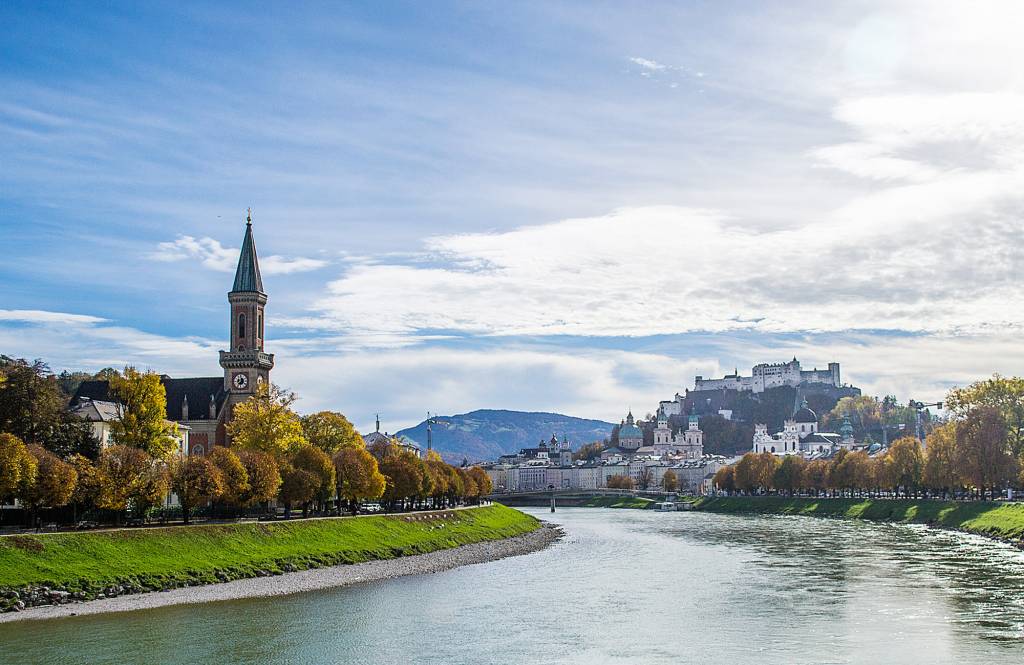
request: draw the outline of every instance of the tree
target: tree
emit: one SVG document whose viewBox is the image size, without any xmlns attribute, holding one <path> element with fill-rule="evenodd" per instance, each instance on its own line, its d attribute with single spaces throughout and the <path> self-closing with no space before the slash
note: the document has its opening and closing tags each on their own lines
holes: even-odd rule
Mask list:
<svg viewBox="0 0 1024 665">
<path fill-rule="evenodd" d="M 379 470 L 377 460 L 364 447 L 343 447 L 334 456 L 336 492 L 338 497 L 338 514 L 340 515 L 342 499 L 346 500 L 353 514 L 357 514 L 360 501 L 378 499 L 383 495 L 387 481 Z"/>
<path fill-rule="evenodd" d="M 671 470 L 666 470 L 662 480 L 662 485 L 665 492 L 676 492 L 679 486 L 678 478 L 675 472 Z"/>
<path fill-rule="evenodd" d="M 14 496 L 20 492 L 24 486 L 34 482 L 37 471 L 38 463 L 20 438 L 10 433 L 0 433 L 0 501 Z"/>
<path fill-rule="evenodd" d="M 166 392 L 159 376 L 153 372 L 140 372 L 133 367 L 127 365 L 122 374 L 112 377 L 109 383 L 110 396 L 118 405 L 118 419 L 111 424 L 111 436 L 116 443 L 141 449 L 156 459 L 167 460 L 177 451 L 177 425 L 166 419 Z"/>
<path fill-rule="evenodd" d="M 298 468 L 287 462 L 280 464 L 281 482 L 279 493 L 279 497 L 285 507 L 285 517 L 290 518 L 292 506 L 296 504 L 307 506 L 314 497 L 319 487 L 320 482 L 316 475 L 304 469 Z"/>
<path fill-rule="evenodd" d="M 960 484 L 956 466 L 956 456 L 957 424 L 952 421 L 934 429 L 926 438 L 925 457 L 922 478 L 924 484 L 929 490 L 942 492 L 945 499 L 951 490 Z"/>
<path fill-rule="evenodd" d="M 898 498 L 898 487 L 903 486 L 905 493 L 912 491 L 916 494 L 922 479 L 924 460 L 920 443 L 915 437 L 903 437 L 892 443 L 886 457 L 890 459 L 892 464 L 892 471 Z"/>
<path fill-rule="evenodd" d="M 47 449 L 66 460 L 75 455 L 81 455 L 92 460 L 97 459 L 101 448 L 99 440 L 95 437 L 90 423 L 80 419 L 66 411 L 44 445 Z"/>
<path fill-rule="evenodd" d="M 648 489 L 653 479 L 653 470 L 647 466 L 643 466 L 638 473 L 638 485 L 643 491 Z"/>
<path fill-rule="evenodd" d="M 714 483 L 719 490 L 731 493 L 736 490 L 735 477 L 735 466 L 723 466 L 715 472 Z"/>
<path fill-rule="evenodd" d="M 99 476 L 99 490 L 95 504 L 100 508 L 121 512 L 127 509 L 130 500 L 144 492 L 146 484 L 144 478 L 155 462 L 143 449 L 122 445 L 114 445 L 105 449 L 101 454 L 96 468 Z"/>
<path fill-rule="evenodd" d="M 1003 377 L 995 373 L 991 378 L 976 382 L 964 388 L 955 388 L 948 393 L 944 404 L 956 417 L 963 419 L 976 409 L 986 407 L 995 409 L 1002 416 L 1007 432 L 1009 446 L 1015 457 L 1020 457 L 1024 450 L 1024 378 L 1016 377 Z"/>
<path fill-rule="evenodd" d="M 849 417 L 859 441 L 866 432 L 876 430 L 880 427 L 882 418 L 880 405 L 876 397 L 858 395 L 840 398 L 834 407 L 824 416 L 822 425 L 828 431 L 837 431 L 845 418 Z"/>
<path fill-rule="evenodd" d="M 449 475 L 447 472 L 448 465 L 442 461 L 435 451 L 429 451 L 428 456 L 424 464 L 424 471 L 430 480 L 432 507 L 436 508 L 444 506 L 445 498 L 448 494 L 450 490 L 450 484 Z M 429 453 L 435 453 L 433 456 Z"/>
<path fill-rule="evenodd" d="M 475 495 L 478 501 L 482 497 L 488 495 L 492 492 L 492 483 L 490 478 L 486 471 L 478 466 L 469 468 L 468 473 L 475 485 L 477 491 Z"/>
<path fill-rule="evenodd" d="M 607 441 L 596 441 L 584 445 L 577 449 L 573 454 L 573 460 L 591 461 L 600 458 L 601 452 L 608 447 Z"/>
<path fill-rule="evenodd" d="M 613 475 L 608 477 L 606 484 L 609 489 L 616 489 L 633 490 L 635 485 L 635 484 L 631 476 L 625 475 Z"/>
<path fill-rule="evenodd" d="M 884 454 L 871 459 L 871 470 L 875 488 L 880 489 L 893 489 L 898 497 L 898 488 L 900 484 L 893 458 L 888 454 Z"/>
<path fill-rule="evenodd" d="M 1010 450 L 1006 424 L 1000 411 L 993 407 L 984 406 L 974 409 L 958 424 L 956 439 L 956 467 L 960 476 L 964 483 L 978 488 L 982 499 L 986 498 L 986 490 L 991 489 L 994 495 L 997 487 L 1015 476 L 1017 463 Z"/>
<path fill-rule="evenodd" d="M 382 498 L 394 510 L 399 503 L 420 495 L 424 479 L 424 473 L 418 460 L 414 459 L 410 453 L 397 451 L 387 452 L 379 463 L 380 472 L 386 477 L 386 486 Z M 465 480 L 461 474 L 457 474 L 460 480 L 458 487 L 461 496 L 465 494 L 464 484 Z M 390 448 L 396 449 L 397 445 Z"/>
<path fill-rule="evenodd" d="M 30 511 L 30 523 L 34 523 L 38 510 L 45 507 L 60 507 L 69 504 L 74 492 L 77 476 L 74 468 L 40 445 L 27 446 L 28 453 L 36 459 L 37 470 L 31 482 L 23 482 L 18 496 Z"/>
<path fill-rule="evenodd" d="M 734 482 L 737 489 L 750 493 L 759 487 L 757 480 L 757 468 L 758 462 L 756 453 L 747 452 L 734 467 Z"/>
<path fill-rule="evenodd" d="M 268 502 L 278 495 L 282 480 L 276 460 L 270 454 L 257 451 L 240 450 L 237 454 L 240 461 L 246 472 L 247 482 L 247 488 L 239 497 L 240 505 L 247 507 Z"/>
<path fill-rule="evenodd" d="M 824 459 L 817 459 L 808 463 L 804 469 L 802 485 L 806 488 L 814 491 L 816 496 L 828 489 L 829 485 L 830 467 L 829 461 Z"/>
<path fill-rule="evenodd" d="M 331 458 L 322 450 L 314 446 L 306 445 L 299 449 L 293 456 L 291 462 L 295 468 L 304 470 L 312 474 L 317 479 L 317 484 L 311 499 L 323 504 L 329 499 L 335 487 L 335 469 Z M 303 517 L 307 516 L 309 507 L 308 500 L 303 506 Z"/>
<path fill-rule="evenodd" d="M 64 418 L 65 401 L 56 379 L 50 371 L 48 366 L 39 359 L 32 362 L 0 355 L 0 369 L 5 377 L 0 386 L 0 431 L 12 434 L 28 444 L 45 445 Z"/>
<path fill-rule="evenodd" d="M 75 509 L 75 518 L 77 522 L 78 507 L 94 505 L 100 492 L 102 482 L 101 475 L 90 459 L 80 454 L 74 454 L 68 461 L 76 473 L 77 479 L 74 493 L 70 499 Z"/>
<path fill-rule="evenodd" d="M 301 417 L 301 425 L 305 437 L 312 445 L 332 456 L 344 447 L 364 447 L 364 442 L 361 436 L 347 418 L 339 412 L 322 411 Z"/>
<path fill-rule="evenodd" d="M 227 429 L 233 447 L 243 450 L 254 450 L 271 454 L 280 459 L 287 453 L 293 453 L 306 444 L 301 422 L 299 416 L 290 408 L 296 398 L 294 393 L 284 391 L 277 386 L 261 383 L 257 386 L 256 393 L 244 402 L 234 405 L 233 418 Z"/>
<path fill-rule="evenodd" d="M 209 458 L 199 455 L 188 455 L 177 459 L 172 462 L 170 471 L 171 487 L 176 494 L 181 505 L 183 520 L 186 525 L 190 523 L 190 516 L 193 508 L 204 504 L 220 495 L 224 486 L 221 473 L 217 466 Z"/>
<path fill-rule="evenodd" d="M 856 451 L 843 456 L 839 463 L 833 467 L 829 485 L 836 489 L 849 489 L 852 494 L 853 489 L 866 488 L 873 484 L 873 464 L 865 451 Z"/>
<path fill-rule="evenodd" d="M 236 506 L 243 505 L 243 501 L 249 490 L 249 477 L 246 469 L 239 457 L 233 450 L 223 446 L 214 446 L 206 458 L 215 466 L 220 475 L 221 490 L 211 497 Z"/>
<path fill-rule="evenodd" d="M 792 497 L 793 492 L 801 487 L 804 479 L 803 475 L 806 464 L 805 460 L 799 455 L 786 455 L 773 474 L 772 482 L 772 486 L 778 490 L 785 491 Z"/>
<path fill-rule="evenodd" d="M 464 467 L 459 467 L 457 471 L 463 482 L 463 497 L 467 502 L 471 499 L 476 499 L 480 496 L 480 492 L 475 480 L 470 473 L 468 469 Z"/>
</svg>

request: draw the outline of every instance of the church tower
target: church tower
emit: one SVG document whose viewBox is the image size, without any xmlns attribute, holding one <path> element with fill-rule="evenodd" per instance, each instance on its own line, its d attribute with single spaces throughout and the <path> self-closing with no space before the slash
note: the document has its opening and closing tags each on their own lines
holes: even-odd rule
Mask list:
<svg viewBox="0 0 1024 665">
<path fill-rule="evenodd" d="M 232 289 L 227 295 L 230 306 L 230 348 L 226 351 L 220 351 L 220 364 L 224 370 L 224 388 L 228 396 L 228 419 L 230 419 L 230 409 L 236 404 L 246 400 L 255 393 L 258 384 L 262 382 L 269 383 L 269 373 L 274 365 L 274 356 L 264 352 L 264 311 L 268 298 L 263 288 L 253 236 L 250 210 L 248 215 L 245 233 Z"/>
</svg>

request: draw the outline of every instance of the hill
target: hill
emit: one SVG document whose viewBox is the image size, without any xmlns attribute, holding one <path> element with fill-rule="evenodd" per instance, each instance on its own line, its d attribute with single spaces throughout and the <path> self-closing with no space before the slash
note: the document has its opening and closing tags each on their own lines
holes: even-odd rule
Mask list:
<svg viewBox="0 0 1024 665">
<path fill-rule="evenodd" d="M 545 412 L 526 412 L 503 410 L 477 410 L 469 413 L 435 418 L 432 430 L 433 448 L 449 461 L 458 462 L 465 458 L 471 461 L 492 460 L 503 454 L 513 453 L 524 447 L 535 446 L 541 440 L 549 440 L 553 433 L 561 440 L 566 435 L 574 449 L 583 444 L 608 438 L 612 423 Z M 402 430 L 397 433 L 412 440 L 426 449 L 426 420 L 414 427 Z"/>
</svg>

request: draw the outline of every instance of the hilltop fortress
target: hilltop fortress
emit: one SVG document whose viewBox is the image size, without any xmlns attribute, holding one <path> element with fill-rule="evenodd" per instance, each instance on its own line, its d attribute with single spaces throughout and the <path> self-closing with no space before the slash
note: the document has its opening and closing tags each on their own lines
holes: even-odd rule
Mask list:
<svg viewBox="0 0 1024 665">
<path fill-rule="evenodd" d="M 795 356 L 791 361 L 779 363 L 763 363 L 753 366 L 751 376 L 740 376 L 738 372 L 716 379 L 706 379 L 699 375 L 695 377 L 695 391 L 703 391 L 727 389 L 759 393 L 771 388 L 782 386 L 790 386 L 795 387 L 809 383 L 826 384 L 835 387 L 841 387 L 839 362 L 830 362 L 825 370 L 813 369 L 804 371 Z"/>
</svg>

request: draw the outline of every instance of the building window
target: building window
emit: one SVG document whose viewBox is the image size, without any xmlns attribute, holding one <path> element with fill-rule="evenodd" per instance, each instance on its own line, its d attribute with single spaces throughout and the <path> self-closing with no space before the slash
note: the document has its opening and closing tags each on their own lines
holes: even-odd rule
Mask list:
<svg viewBox="0 0 1024 665">
<path fill-rule="evenodd" d="M 244 340 L 246 335 L 246 317 L 244 313 L 240 313 L 238 321 L 238 336 L 240 340 Z"/>
<path fill-rule="evenodd" d="M 263 312 L 258 313 L 258 335 L 261 341 L 264 337 Z"/>
</svg>

